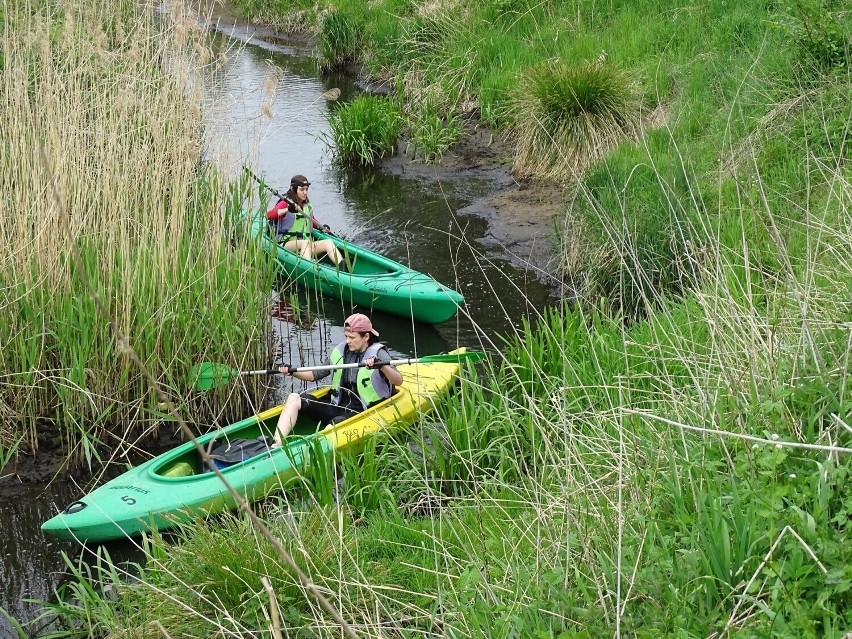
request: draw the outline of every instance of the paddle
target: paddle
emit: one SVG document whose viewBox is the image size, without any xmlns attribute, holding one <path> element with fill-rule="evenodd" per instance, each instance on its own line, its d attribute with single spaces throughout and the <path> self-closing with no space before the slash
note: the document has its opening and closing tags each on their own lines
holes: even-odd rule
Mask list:
<svg viewBox="0 0 852 639">
<path fill-rule="evenodd" d="M 267 184 L 263 179 L 259 177 L 244 165 L 242 166 L 243 170 L 256 181 L 257 181 L 259 185 L 266 189 L 281 200 L 286 198 L 276 190 Z M 322 224 L 320 230 L 329 235 L 336 237 L 327 224 Z"/>
<path fill-rule="evenodd" d="M 221 364 L 204 362 L 192 369 L 190 376 L 197 390 L 204 391 L 227 382 L 233 377 L 280 374 L 278 369 L 265 369 L 246 371 L 240 371 Z M 377 368 L 387 364 L 394 365 L 424 363 L 458 363 L 467 362 L 474 363 L 484 360 L 486 356 L 481 352 L 464 352 L 460 353 L 440 354 L 417 358 L 397 359 L 384 362 L 376 362 L 373 367 Z M 291 374 L 300 371 L 312 371 L 344 369 L 366 367 L 364 363 L 345 364 L 288 368 Z"/>
<path fill-rule="evenodd" d="M 242 170 L 247 173 L 251 177 L 261 186 L 269 191 L 274 195 L 280 200 L 285 198 L 276 190 L 270 186 L 261 178 L 252 172 L 249 168 L 244 165 Z"/>
</svg>

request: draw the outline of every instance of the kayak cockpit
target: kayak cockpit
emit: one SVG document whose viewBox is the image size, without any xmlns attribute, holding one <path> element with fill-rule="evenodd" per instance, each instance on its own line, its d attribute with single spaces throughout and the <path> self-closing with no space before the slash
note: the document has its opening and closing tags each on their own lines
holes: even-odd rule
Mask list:
<svg viewBox="0 0 852 639">
<path fill-rule="evenodd" d="M 224 470 L 245 462 L 257 459 L 263 455 L 270 456 L 274 451 L 273 438 L 281 408 L 277 407 L 260 415 L 258 419 L 242 423 L 240 427 L 206 435 L 198 439 L 200 443 L 211 457 L 219 470 Z M 206 476 L 211 471 L 204 461 L 201 455 L 192 443 L 187 443 L 178 448 L 150 468 L 149 475 L 157 480 L 185 480 L 189 478 Z M 309 436 L 317 432 L 321 427 L 316 421 L 300 417 L 292 431 L 291 435 Z"/>
<path fill-rule="evenodd" d="M 263 456 L 271 456 L 278 449 L 273 447 L 273 438 L 282 407 L 278 406 L 258 415 L 256 419 L 246 420 L 224 430 L 202 436 L 198 441 L 212 458 L 218 469 L 224 471 L 250 461 L 256 461 Z M 184 481 L 207 476 L 210 470 L 193 444 L 188 442 L 168 454 L 164 455 L 161 461 L 150 467 L 148 476 L 159 481 Z M 301 414 L 285 443 L 285 448 L 296 443 L 321 431 L 343 429 L 351 422 L 362 421 L 392 403 L 402 390 L 396 387 L 393 396 L 346 420 L 326 426 Z M 313 397 L 324 398 L 330 391 L 329 386 L 313 390 Z"/>
<path fill-rule="evenodd" d="M 341 276 L 346 274 L 363 277 L 390 276 L 397 276 L 408 270 L 402 265 L 373 252 L 350 250 L 348 244 L 339 241 L 335 243 L 343 258 L 346 265 L 346 271 L 340 271 Z M 316 260 L 317 264 L 325 269 L 337 272 L 339 267 L 330 259 L 329 255 L 325 254 Z M 323 239 L 327 236 L 321 235 L 316 239 Z M 315 231 L 315 236 L 319 235 Z"/>
</svg>

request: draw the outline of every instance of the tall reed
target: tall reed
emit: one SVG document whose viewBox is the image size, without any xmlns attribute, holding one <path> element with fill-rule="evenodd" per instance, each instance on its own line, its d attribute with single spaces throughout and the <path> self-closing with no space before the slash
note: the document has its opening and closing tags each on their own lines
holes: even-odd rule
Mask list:
<svg viewBox="0 0 852 639">
<path fill-rule="evenodd" d="M 191 10 L 160 14 L 153 3 L 72 0 L 60 4 L 24 2 L 5 6 L 5 58 L 0 109 L 5 149 L 0 160 L 0 202 L 7 213 L 0 219 L 0 234 L 6 247 L 0 271 L 0 369 L 0 411 L 21 426 L 29 448 L 37 448 L 39 436 L 60 435 L 66 446 L 91 460 L 92 445 L 115 442 L 131 430 L 144 433 L 161 422 L 162 414 L 136 370 L 130 366 L 107 320 L 113 320 L 177 403 L 203 422 L 220 410 L 219 399 L 193 396 L 186 378 L 189 368 L 200 359 L 235 361 L 264 358 L 262 343 L 265 281 L 250 244 L 231 245 L 225 226 L 229 190 L 214 169 L 202 169 L 202 102 L 195 76 L 211 68 L 210 50 Z M 99 315 L 84 282 L 82 268 L 95 284 L 112 317 Z"/>
</svg>

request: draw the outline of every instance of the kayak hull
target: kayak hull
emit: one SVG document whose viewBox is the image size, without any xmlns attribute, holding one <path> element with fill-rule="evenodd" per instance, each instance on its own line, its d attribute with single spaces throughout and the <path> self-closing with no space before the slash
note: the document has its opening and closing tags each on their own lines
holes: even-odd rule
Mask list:
<svg viewBox="0 0 852 639">
<path fill-rule="evenodd" d="M 192 442 L 187 442 L 126 472 L 89 493 L 43 524 L 42 530 L 61 539 L 94 542 L 106 541 L 130 537 L 154 530 L 166 530 L 182 523 L 236 508 L 236 501 L 214 472 L 206 472 L 199 455 Z M 222 470 L 224 477 L 242 498 L 251 502 L 283 489 L 299 475 L 310 455 L 360 449 L 373 434 L 379 431 L 392 432 L 408 425 L 432 411 L 449 390 L 458 374 L 459 363 L 418 363 L 398 366 L 405 381 L 393 397 L 347 420 L 318 431 L 316 424 L 309 424 L 309 434 L 291 434 L 280 448 L 273 449 Z M 206 447 L 213 439 L 254 438 L 273 433 L 282 407 L 281 405 L 200 437 L 197 442 Z M 319 397 L 330 390 L 326 387 L 313 392 Z"/>
<path fill-rule="evenodd" d="M 438 282 L 433 278 L 376 253 L 329 234 L 314 229 L 313 234 L 315 240 L 331 240 L 345 257 L 349 273 L 326 261 L 304 258 L 279 246 L 269 234 L 265 217 L 258 214 L 243 213 L 251 216 L 250 231 L 253 236 L 262 238 L 265 248 L 274 252 L 280 270 L 299 285 L 316 290 L 329 297 L 339 300 L 347 307 L 357 306 L 368 311 L 377 310 L 426 323 L 441 323 L 453 317 L 464 304 L 464 297 L 456 291 Z"/>
</svg>

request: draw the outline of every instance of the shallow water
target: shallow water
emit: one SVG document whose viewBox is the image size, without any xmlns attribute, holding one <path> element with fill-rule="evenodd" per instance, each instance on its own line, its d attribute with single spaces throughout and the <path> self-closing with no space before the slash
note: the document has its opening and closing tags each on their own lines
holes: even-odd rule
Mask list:
<svg viewBox="0 0 852 639">
<path fill-rule="evenodd" d="M 282 193 L 293 174 L 302 173 L 311 179 L 311 198 L 317 216 L 344 237 L 428 274 L 463 293 L 467 305 L 457 317 L 434 327 L 379 313 L 372 314 L 373 323 L 395 356 L 419 356 L 443 352 L 461 345 L 492 350 L 496 333 L 508 333 L 526 316 L 533 315 L 553 301 L 547 289 L 530 273 L 510 265 L 508 256 L 479 242 L 488 233 L 485 220 L 458 212 L 496 188 L 488 179 L 459 175 L 432 179 L 423 176 L 387 175 L 378 170 L 348 172 L 334 166 L 322 137 L 329 131 L 325 116 L 336 106 L 323 98 L 324 91 L 340 87 L 342 101 L 358 92 L 346 78 L 319 79 L 314 61 L 297 46 L 265 44 L 256 47 L 223 37 L 219 46 L 231 48 L 227 63 L 216 73 L 215 82 L 206 88 L 212 122 L 208 132 L 210 152 L 237 172 L 243 161 Z M 43 536 L 39 527 L 43 521 L 82 494 L 81 488 L 63 480 L 47 486 L 18 486 L 7 489 L 0 499 L 0 605 L 22 622 L 34 619 L 39 607 L 21 600 L 28 598 L 47 599 L 66 573 L 62 552 L 75 556 L 91 557 L 91 550 Z M 310 319 L 303 328 L 295 328 L 285 307 L 280 307 L 271 320 L 281 361 L 306 365 L 320 362 L 330 347 L 342 340 L 342 320 L 351 311 L 332 300 L 296 293 L 300 306 L 311 308 Z M 114 559 L 134 559 L 141 555 L 132 542 L 106 545 Z M 9 621 L 0 617 L 0 637 L 17 637 Z M 279 81 L 275 96 L 268 90 L 272 76 Z M 276 300 L 280 291 L 269 291 Z"/>
</svg>

